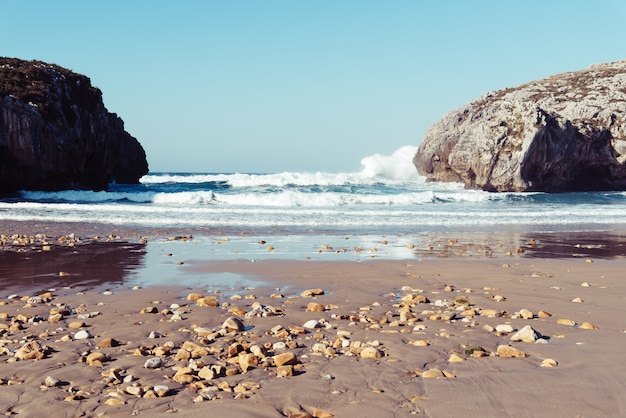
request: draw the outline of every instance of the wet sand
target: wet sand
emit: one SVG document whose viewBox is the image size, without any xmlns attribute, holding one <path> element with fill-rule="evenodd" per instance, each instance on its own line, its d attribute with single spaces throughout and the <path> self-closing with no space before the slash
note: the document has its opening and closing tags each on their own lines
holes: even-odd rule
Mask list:
<svg viewBox="0 0 626 418">
<path fill-rule="evenodd" d="M 380 237 L 366 246 L 356 236 L 327 246 L 330 237 L 321 237 L 315 249 L 276 237 L 206 235 L 185 239 L 187 230 L 148 235 L 144 231 L 116 230 L 112 239 L 106 227 L 56 225 L 48 227 L 46 240 L 53 247 L 44 251 L 42 242 L 5 247 L 0 253 L 0 409 L 8 416 L 38 416 L 43 405 L 50 406 L 47 416 L 200 416 L 207 415 L 272 417 L 291 416 L 334 416 L 527 417 L 624 416 L 626 412 L 626 367 L 622 359 L 626 333 L 626 281 L 621 234 L 479 235 L 416 237 Z M 530 325 L 536 342 L 512 341 L 512 335 Z M 222 329 L 223 322 L 233 316 L 243 323 L 243 330 Z M 73 247 L 57 239 L 71 233 L 85 238 Z M 146 361 L 158 357 L 163 364 L 146 369 Z M 215 281 L 227 273 L 234 281 Z M 91 337 L 75 339 L 85 330 Z"/>
</svg>

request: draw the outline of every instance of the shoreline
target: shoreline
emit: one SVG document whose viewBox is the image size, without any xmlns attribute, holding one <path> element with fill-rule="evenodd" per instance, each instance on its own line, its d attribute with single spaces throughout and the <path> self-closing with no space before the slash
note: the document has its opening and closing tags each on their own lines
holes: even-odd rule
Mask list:
<svg viewBox="0 0 626 418">
<path fill-rule="evenodd" d="M 50 417 L 82 416 L 195 416 L 206 414 L 269 417 L 413 416 L 450 417 L 623 416 L 626 412 L 625 364 L 622 360 L 626 331 L 626 282 L 622 279 L 626 266 L 619 232 L 600 236 L 580 235 L 529 236 L 496 234 L 409 236 L 415 248 L 408 250 L 404 236 L 338 237 L 333 249 L 323 247 L 332 238 L 324 236 L 322 241 L 290 241 L 277 236 L 207 234 L 190 237 L 182 230 L 148 235 L 145 231 L 117 229 L 113 238 L 92 239 L 97 226 L 48 225 L 46 239 L 73 236 L 82 239 L 72 248 L 67 239 L 45 252 L 40 245 L 19 247 L 27 251 L 0 251 L 0 388 L 0 410 L 7 415 L 35 416 L 43 403 L 51 405 Z M 226 330 L 223 326 L 231 316 L 239 320 L 243 328 Z M 528 326 L 532 328 L 528 342 L 511 337 Z M 373 253 L 363 242 L 377 246 Z M 369 251 L 355 252 L 355 244 Z"/>
</svg>

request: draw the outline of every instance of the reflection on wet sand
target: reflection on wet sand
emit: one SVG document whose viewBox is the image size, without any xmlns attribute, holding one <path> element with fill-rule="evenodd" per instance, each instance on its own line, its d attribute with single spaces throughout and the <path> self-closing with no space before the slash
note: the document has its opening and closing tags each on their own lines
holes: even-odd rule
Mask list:
<svg viewBox="0 0 626 418">
<path fill-rule="evenodd" d="M 86 245 L 80 245 L 72 248 L 59 246 L 50 251 L 30 251 L 26 252 L 6 251 L 0 251 L 0 290 L 37 289 L 41 290 L 66 286 L 75 287 L 93 287 L 112 284 L 121 284 L 129 272 L 143 266 L 144 244 L 109 243 L 93 243 Z"/>
</svg>

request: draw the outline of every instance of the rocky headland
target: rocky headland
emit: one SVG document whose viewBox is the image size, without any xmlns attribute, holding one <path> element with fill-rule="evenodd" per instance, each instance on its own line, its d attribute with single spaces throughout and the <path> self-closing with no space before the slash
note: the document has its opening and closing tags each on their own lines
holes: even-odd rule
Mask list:
<svg viewBox="0 0 626 418">
<path fill-rule="evenodd" d="M 47 190 L 80 189 L 105 190 L 111 182 L 124 183 L 135 183 L 149 171 L 145 153 L 139 142 L 124 130 L 124 123 L 116 114 L 108 112 L 103 103 L 101 90 L 92 86 L 89 78 L 53 64 L 0 57 L 0 193 L 9 193 L 21 190 Z"/>
<path fill-rule="evenodd" d="M 447 114 L 427 131 L 413 161 L 419 173 L 434 181 L 455 182 L 464 183 L 466 187 L 500 192 L 539 191 L 553 192 L 578 191 L 626 190 L 626 60 L 616 62 L 594 65 L 585 70 L 556 75 L 516 87 L 490 92 Z"/>
</svg>

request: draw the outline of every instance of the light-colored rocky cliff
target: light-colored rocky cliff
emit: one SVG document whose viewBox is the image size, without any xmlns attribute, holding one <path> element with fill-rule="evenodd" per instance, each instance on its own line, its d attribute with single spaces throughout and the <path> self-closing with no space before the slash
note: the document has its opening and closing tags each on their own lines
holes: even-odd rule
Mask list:
<svg viewBox="0 0 626 418">
<path fill-rule="evenodd" d="M 492 191 L 537 191 L 626 190 L 626 60 L 617 62 L 595 65 L 585 70 L 556 75 L 517 87 L 491 92 L 446 115 L 427 131 L 413 161 L 419 173 L 434 181 L 461 182 L 469 188 L 476 188 Z"/>
</svg>

